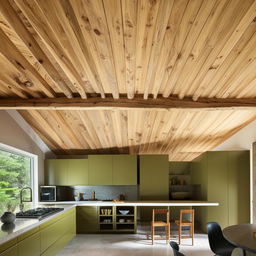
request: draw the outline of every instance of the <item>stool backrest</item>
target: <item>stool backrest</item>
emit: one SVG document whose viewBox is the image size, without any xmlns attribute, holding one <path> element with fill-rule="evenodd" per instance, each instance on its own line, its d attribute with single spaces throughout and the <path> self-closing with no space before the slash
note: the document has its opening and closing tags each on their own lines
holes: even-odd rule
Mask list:
<svg viewBox="0 0 256 256">
<path fill-rule="evenodd" d="M 189 222 L 194 223 L 194 210 L 192 209 L 190 210 L 181 210 L 180 213 L 180 224 L 185 223 L 187 221 L 191 221 Z M 186 217 L 189 216 L 189 219 Z"/>
<path fill-rule="evenodd" d="M 166 215 L 166 220 L 167 224 L 169 221 L 169 217 L 170 219 L 169 214 L 169 210 L 167 209 L 153 209 L 152 212 L 152 221 L 154 222 L 156 218 L 156 215 Z"/>
</svg>

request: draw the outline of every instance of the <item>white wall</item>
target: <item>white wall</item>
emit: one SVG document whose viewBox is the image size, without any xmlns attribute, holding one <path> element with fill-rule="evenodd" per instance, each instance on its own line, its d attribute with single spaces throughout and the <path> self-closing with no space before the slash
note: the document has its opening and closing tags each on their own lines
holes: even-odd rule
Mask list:
<svg viewBox="0 0 256 256">
<path fill-rule="evenodd" d="M 2 143 L 16 148 L 33 154 L 38 155 L 38 182 L 41 186 L 44 182 L 44 162 L 45 154 L 39 147 L 31 138 L 17 123 L 6 111 L 2 110 L 0 110 L 0 143 Z"/>
<path fill-rule="evenodd" d="M 213 151 L 220 151 L 239 150 L 251 150 L 252 144 L 252 143 L 256 141 L 256 121 L 254 121 L 242 129 L 237 133 L 212 150 Z"/>
</svg>

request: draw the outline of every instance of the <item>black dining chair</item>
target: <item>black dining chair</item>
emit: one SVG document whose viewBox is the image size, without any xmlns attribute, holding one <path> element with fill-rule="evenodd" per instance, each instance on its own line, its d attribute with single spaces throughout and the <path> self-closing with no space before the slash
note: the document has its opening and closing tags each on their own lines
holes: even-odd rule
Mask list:
<svg viewBox="0 0 256 256">
<path fill-rule="evenodd" d="M 222 232 L 221 228 L 219 224 L 215 222 L 211 222 L 207 223 L 207 229 L 209 244 L 211 249 L 216 255 L 223 256 L 231 256 L 232 252 L 236 247 L 234 246 L 225 239 Z"/>
<path fill-rule="evenodd" d="M 176 242 L 172 241 L 170 243 L 171 248 L 172 246 L 173 251 L 173 255 L 176 256 L 185 256 L 185 255 L 179 252 L 179 246 Z"/>
</svg>

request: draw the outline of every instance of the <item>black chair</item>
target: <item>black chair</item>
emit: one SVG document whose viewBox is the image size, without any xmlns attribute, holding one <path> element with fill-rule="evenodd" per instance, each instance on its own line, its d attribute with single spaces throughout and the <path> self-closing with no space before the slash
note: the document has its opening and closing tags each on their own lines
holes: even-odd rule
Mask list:
<svg viewBox="0 0 256 256">
<path fill-rule="evenodd" d="M 219 224 L 215 222 L 211 222 L 207 223 L 207 229 L 209 244 L 211 249 L 216 255 L 225 256 L 231 256 L 232 252 L 236 247 L 234 246 L 225 239 L 222 232 L 221 228 Z"/>
<path fill-rule="evenodd" d="M 173 251 L 173 255 L 176 256 L 185 256 L 185 255 L 179 252 L 179 246 L 176 242 L 172 241 L 170 243 L 171 248 L 172 246 Z"/>
</svg>

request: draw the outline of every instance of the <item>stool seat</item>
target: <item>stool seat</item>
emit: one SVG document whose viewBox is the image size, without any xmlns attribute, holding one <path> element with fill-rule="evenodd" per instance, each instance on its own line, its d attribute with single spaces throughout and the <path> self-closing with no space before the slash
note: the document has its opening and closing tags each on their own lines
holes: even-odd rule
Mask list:
<svg viewBox="0 0 256 256">
<path fill-rule="evenodd" d="M 154 244 L 155 234 L 155 227 L 165 227 L 166 239 L 166 243 L 168 243 L 170 239 L 170 225 L 169 210 L 167 209 L 153 209 L 152 214 L 151 230 L 152 244 L 152 245 Z M 161 215 L 159 214 L 166 215 L 166 221 L 158 220 L 156 220 L 156 215 Z"/>
<path fill-rule="evenodd" d="M 175 220 L 175 222 L 177 225 L 188 226 L 192 225 L 193 223 L 192 222 L 187 220 L 183 220 L 181 224 L 180 225 L 180 221 L 179 220 Z"/>
<path fill-rule="evenodd" d="M 151 224 L 154 226 L 166 226 L 169 224 L 167 222 L 161 221 L 157 221 L 153 222 L 152 220 Z"/>
</svg>

